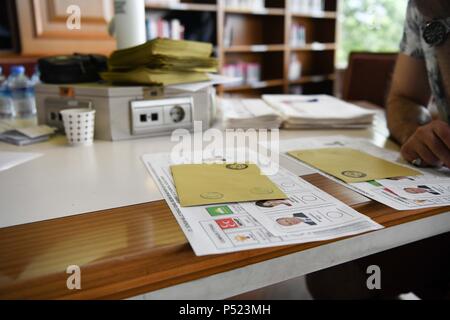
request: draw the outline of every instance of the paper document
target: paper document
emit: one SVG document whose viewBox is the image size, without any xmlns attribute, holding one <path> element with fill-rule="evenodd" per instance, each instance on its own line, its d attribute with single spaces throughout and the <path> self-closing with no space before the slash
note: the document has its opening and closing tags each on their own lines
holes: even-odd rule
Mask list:
<svg viewBox="0 0 450 320">
<path fill-rule="evenodd" d="M 57 129 L 55 128 L 50 127 L 46 125 L 39 125 L 41 126 L 36 126 L 21 128 L 17 128 L 16 131 L 17 131 L 28 137 L 32 139 L 44 136 L 48 136 L 53 134 L 55 133 Z"/>
<path fill-rule="evenodd" d="M 0 119 L 0 134 L 7 131 L 11 130 L 15 128 L 10 122 Z"/>
<path fill-rule="evenodd" d="M 55 133 L 56 129 L 49 127 L 45 125 L 39 126 L 34 126 L 23 128 L 18 128 L 7 131 L 0 134 L 0 140 L 5 142 L 21 146 L 32 144 L 49 140 L 50 136 Z"/>
<path fill-rule="evenodd" d="M 343 136 L 335 136 L 331 137 L 309 138 L 296 139 L 281 141 L 280 146 L 280 152 L 287 153 L 294 150 L 304 149 L 338 147 L 362 150 L 370 155 L 390 161 L 398 163 L 420 173 L 422 175 L 395 177 L 388 179 L 379 179 L 366 182 L 346 183 L 328 174 L 322 173 L 329 178 L 367 197 L 393 208 L 397 210 L 410 210 L 434 207 L 450 206 L 450 194 L 443 192 L 439 195 L 433 194 L 429 197 L 418 197 L 412 196 L 412 193 L 403 193 L 399 190 L 409 187 L 414 188 L 421 186 L 439 186 L 440 190 L 444 189 L 446 185 L 450 183 L 450 169 L 446 168 L 437 169 L 429 168 L 417 168 L 409 164 L 402 160 L 399 152 L 384 149 L 376 146 L 366 139 L 356 139 Z M 304 164 L 313 169 L 314 167 Z"/>
<path fill-rule="evenodd" d="M 411 176 L 422 175 L 417 171 L 385 160 L 351 148 L 340 147 L 338 148 L 326 148 L 302 150 L 290 151 L 288 154 L 299 160 L 304 162 L 347 183 L 364 182 L 377 179 L 381 179 L 402 176 Z"/>
<path fill-rule="evenodd" d="M 288 197 L 266 176 L 262 174 L 257 165 L 254 164 L 236 163 L 230 164 L 197 164 L 177 165 L 171 166 L 171 170 L 179 199 L 180 205 L 184 207 L 191 206 L 232 202 L 238 202 L 262 200 L 267 199 L 284 199 Z"/>
<path fill-rule="evenodd" d="M 273 179 L 289 196 L 288 200 L 268 201 L 261 201 L 254 203 L 243 203 L 242 206 L 255 218 L 259 221 L 273 234 L 279 236 L 284 236 L 288 235 L 296 237 L 300 236 L 304 237 L 325 235 L 330 232 L 336 232 L 336 229 L 342 228 L 344 230 L 350 226 L 361 223 L 364 225 L 368 222 L 373 223 L 370 219 L 354 210 L 325 192 L 310 184 L 304 180 L 286 171 L 282 172 Z"/>
<path fill-rule="evenodd" d="M 396 194 L 402 197 L 407 199 L 420 200 L 432 199 L 441 197 L 446 196 L 450 196 L 450 181 L 441 183 L 431 182 L 430 183 L 422 182 L 411 181 L 410 183 L 403 183 L 396 185 L 390 186 L 385 184 L 384 186 Z"/>
<path fill-rule="evenodd" d="M 145 164 L 158 186 L 196 254 L 201 255 L 217 254 L 269 247 L 331 239 L 365 232 L 382 228 L 381 226 L 293 174 L 283 169 L 271 178 L 278 187 L 289 197 L 285 200 L 264 201 L 188 207 L 180 207 L 170 169 L 170 154 L 149 154 L 142 157 Z"/>
<path fill-rule="evenodd" d="M 2 171 L 7 170 L 24 163 L 32 160 L 41 156 L 41 154 L 31 153 L 26 153 L 10 152 L 0 151 L 0 171 Z"/>
<path fill-rule="evenodd" d="M 284 121 L 284 128 L 299 128 L 313 129 L 318 128 L 362 128 L 371 125 L 375 116 L 375 112 L 343 101 L 334 97 L 326 95 L 263 95 L 261 98 L 282 114 Z"/>
<path fill-rule="evenodd" d="M 277 112 L 261 99 L 220 99 L 220 106 L 223 113 L 224 128 L 249 129 L 276 129 L 280 127 L 283 120 Z"/>
<path fill-rule="evenodd" d="M 239 78 L 231 77 L 215 74 L 208 74 L 209 81 L 197 82 L 181 84 L 176 84 L 167 86 L 168 89 L 174 89 L 182 91 L 191 92 L 196 92 L 205 88 L 215 85 L 225 84 L 239 82 L 243 79 Z"/>
</svg>

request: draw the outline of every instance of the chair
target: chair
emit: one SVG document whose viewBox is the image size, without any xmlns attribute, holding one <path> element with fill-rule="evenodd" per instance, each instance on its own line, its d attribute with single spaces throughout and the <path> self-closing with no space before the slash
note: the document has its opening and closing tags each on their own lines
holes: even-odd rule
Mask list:
<svg viewBox="0 0 450 320">
<path fill-rule="evenodd" d="M 348 67 L 344 77 L 343 90 L 342 99 L 349 101 L 367 101 L 381 107 L 385 108 L 386 100 L 389 90 L 398 53 L 381 53 L 359 52 L 351 52 Z"/>
</svg>

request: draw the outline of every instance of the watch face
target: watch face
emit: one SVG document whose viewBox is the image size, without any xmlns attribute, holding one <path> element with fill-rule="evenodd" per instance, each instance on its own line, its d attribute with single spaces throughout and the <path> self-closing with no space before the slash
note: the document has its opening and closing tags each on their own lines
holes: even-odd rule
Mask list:
<svg viewBox="0 0 450 320">
<path fill-rule="evenodd" d="M 441 44 L 445 39 L 447 31 L 445 25 L 442 23 L 438 21 L 432 21 L 426 25 L 424 31 L 423 30 L 423 35 L 425 42 L 431 46 L 433 46 Z"/>
</svg>

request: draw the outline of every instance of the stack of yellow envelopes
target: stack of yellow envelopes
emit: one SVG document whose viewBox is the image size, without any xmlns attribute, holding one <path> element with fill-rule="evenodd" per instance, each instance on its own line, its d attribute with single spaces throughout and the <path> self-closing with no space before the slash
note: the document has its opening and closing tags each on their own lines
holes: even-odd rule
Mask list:
<svg viewBox="0 0 450 320">
<path fill-rule="evenodd" d="M 109 71 L 101 74 L 102 78 L 110 82 L 122 84 L 140 84 L 147 85 L 160 84 L 165 85 L 204 81 L 209 81 L 208 72 L 217 72 L 218 64 L 217 59 L 211 57 L 213 49 L 212 44 L 192 41 L 163 39 L 154 39 L 144 44 L 134 47 L 116 51 L 111 56 L 108 61 Z"/>
<path fill-rule="evenodd" d="M 254 164 L 243 164 L 199 164 L 177 165 L 171 166 L 171 171 L 175 184 L 180 204 L 182 207 L 224 203 L 284 199 L 288 197 L 266 176 L 261 174 L 259 167 Z"/>
</svg>

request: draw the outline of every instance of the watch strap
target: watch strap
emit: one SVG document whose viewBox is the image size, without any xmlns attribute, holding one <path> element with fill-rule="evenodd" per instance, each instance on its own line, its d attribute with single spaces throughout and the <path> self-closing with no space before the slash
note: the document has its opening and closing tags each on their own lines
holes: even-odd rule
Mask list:
<svg viewBox="0 0 450 320">
<path fill-rule="evenodd" d="M 450 31 L 450 17 L 449 17 L 445 19 L 442 19 L 443 23 L 446 25 L 447 29 L 447 33 L 449 33 Z"/>
</svg>

